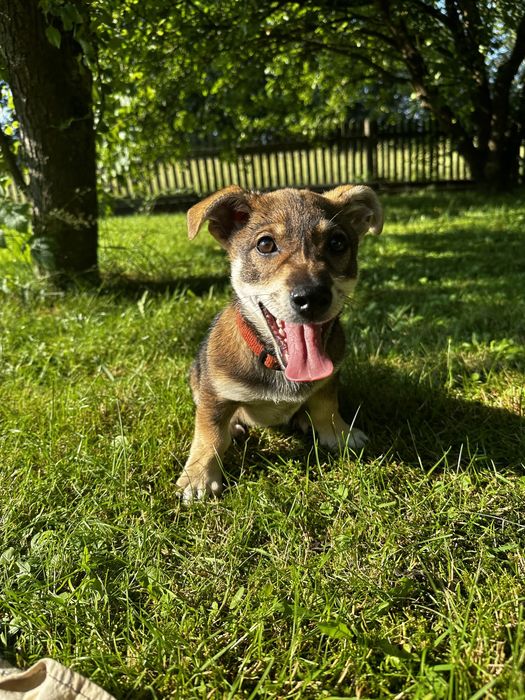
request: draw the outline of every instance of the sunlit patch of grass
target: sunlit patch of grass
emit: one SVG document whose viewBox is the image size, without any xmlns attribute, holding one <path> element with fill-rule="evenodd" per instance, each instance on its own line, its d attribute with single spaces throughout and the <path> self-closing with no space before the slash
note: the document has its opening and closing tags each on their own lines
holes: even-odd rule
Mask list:
<svg viewBox="0 0 525 700">
<path fill-rule="evenodd" d="M 525 280 L 524 243 L 525 201 L 522 195 L 489 198 L 472 193 L 427 192 L 384 197 L 387 225 L 382 237 L 366 239 L 362 249 L 361 281 L 344 318 L 348 341 L 342 397 L 345 411 L 371 438 L 363 454 L 328 455 L 311 442 L 282 431 L 254 430 L 246 446 L 234 446 L 223 461 L 228 484 L 223 500 L 182 508 L 172 489 L 192 439 L 193 409 L 186 371 L 211 320 L 229 297 L 227 259 L 209 235 L 188 243 L 183 215 L 107 219 L 101 226 L 101 264 L 105 281 L 99 290 L 51 294 L 33 281 L 26 253 L 14 236 L 0 252 L 0 642 L 2 653 L 23 666 L 46 654 L 71 664 L 120 697 L 248 698 L 375 697 L 524 697 L 525 630 L 524 403 Z"/>
</svg>

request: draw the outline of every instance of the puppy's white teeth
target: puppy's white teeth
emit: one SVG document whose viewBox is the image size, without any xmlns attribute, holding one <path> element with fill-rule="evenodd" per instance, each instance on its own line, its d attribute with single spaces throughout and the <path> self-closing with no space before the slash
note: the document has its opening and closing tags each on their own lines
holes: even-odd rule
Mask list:
<svg viewBox="0 0 525 700">
<path fill-rule="evenodd" d="M 279 352 L 282 359 L 286 364 L 288 360 L 286 324 L 285 321 L 276 317 L 260 302 L 260 307 L 270 331 L 278 347 Z"/>
</svg>

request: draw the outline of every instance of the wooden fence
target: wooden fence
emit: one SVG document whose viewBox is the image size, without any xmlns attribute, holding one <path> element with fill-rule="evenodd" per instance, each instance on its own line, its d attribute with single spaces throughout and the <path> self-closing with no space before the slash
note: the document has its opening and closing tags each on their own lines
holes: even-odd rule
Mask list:
<svg viewBox="0 0 525 700">
<path fill-rule="evenodd" d="M 441 133 L 430 123 L 417 123 L 405 122 L 395 127 L 380 127 L 367 119 L 338 136 L 316 141 L 292 141 L 266 144 L 256 143 L 238 148 L 234 157 L 222 158 L 220 149 L 211 147 L 196 148 L 184 162 L 160 162 L 153 168 L 145 171 L 139 183 L 125 176 L 110 182 L 110 192 L 118 198 L 131 199 L 169 195 L 196 195 L 200 197 L 230 184 L 256 189 L 272 189 L 285 186 L 325 188 L 348 182 L 357 183 L 420 184 L 462 182 L 470 182 L 469 168 L 463 159 L 455 150 L 449 138 Z"/>
<path fill-rule="evenodd" d="M 198 147 L 185 161 L 159 162 L 153 167 L 145 167 L 138 179 L 124 173 L 108 182 L 101 173 L 104 185 L 115 205 L 117 211 L 133 209 L 137 203 L 149 200 L 165 202 L 168 206 L 187 203 L 231 184 L 237 184 L 245 188 L 263 190 L 289 186 L 325 189 L 344 183 L 368 183 L 380 185 L 415 185 L 461 183 L 471 183 L 469 168 L 448 137 L 439 131 L 431 121 L 406 121 L 394 126 L 378 125 L 367 119 L 341 131 L 340 135 L 314 141 L 259 142 L 237 148 L 234 156 L 227 159 L 217 147 Z M 525 181 L 525 148 L 521 148 L 520 181 Z M 13 190 L 11 194 L 18 200 L 21 196 Z"/>
</svg>

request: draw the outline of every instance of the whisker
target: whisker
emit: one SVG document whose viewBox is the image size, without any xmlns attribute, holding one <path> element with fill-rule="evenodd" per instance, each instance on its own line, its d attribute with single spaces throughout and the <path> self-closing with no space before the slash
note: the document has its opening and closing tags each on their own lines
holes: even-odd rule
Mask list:
<svg viewBox="0 0 525 700">
<path fill-rule="evenodd" d="M 244 296 L 237 295 L 238 300 L 252 300 L 256 301 L 257 299 L 264 298 L 270 298 L 273 296 L 270 292 L 265 294 L 249 295 L 242 295 Z"/>
<path fill-rule="evenodd" d="M 331 224 L 339 215 L 343 213 L 343 210 L 339 210 L 341 211 L 336 212 L 332 218 L 328 221 L 328 224 Z"/>
</svg>

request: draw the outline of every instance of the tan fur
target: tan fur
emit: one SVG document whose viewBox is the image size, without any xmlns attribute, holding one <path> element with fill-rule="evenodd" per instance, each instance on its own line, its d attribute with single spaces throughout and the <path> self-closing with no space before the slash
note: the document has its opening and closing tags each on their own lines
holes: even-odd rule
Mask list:
<svg viewBox="0 0 525 700">
<path fill-rule="evenodd" d="M 188 213 L 188 234 L 192 240 L 207 220 L 212 234 L 227 251 L 230 257 L 235 297 L 213 324 L 191 370 L 191 386 L 197 408 L 194 435 L 189 457 L 177 484 L 185 500 L 219 494 L 222 489 L 221 460 L 233 436 L 241 435 L 247 425 L 277 425 L 293 421 L 305 430 L 312 426 L 317 433 L 321 444 L 333 449 L 346 445 L 357 450 L 365 443 L 366 436 L 346 423 L 340 416 L 337 395 L 337 376 L 344 354 L 344 334 L 337 317 L 357 280 L 357 247 L 367 230 L 380 234 L 383 222 L 382 210 L 374 192 L 369 187 L 344 185 L 322 195 L 305 190 L 286 189 L 264 194 L 246 191 L 236 186 L 225 188 L 192 207 Z M 277 319 L 283 319 L 288 323 L 307 323 L 328 329 L 324 352 L 331 358 L 335 370 L 331 376 L 313 381 L 289 381 L 284 372 L 266 368 L 242 336 L 236 322 L 238 312 L 251 325 L 266 348 L 272 348 L 284 369 L 286 364 L 261 309 L 261 304 Z M 300 310 L 290 300 L 294 290 L 301 289 L 313 279 L 315 283 L 314 290 L 330 290 L 324 303 L 306 322 L 301 314 L 315 312 L 311 309 Z M 262 237 L 271 237 L 276 247 L 276 254 L 261 254 L 258 245 Z M 348 248 L 337 254 L 327 244 L 333 234 L 345 239 Z"/>
</svg>

